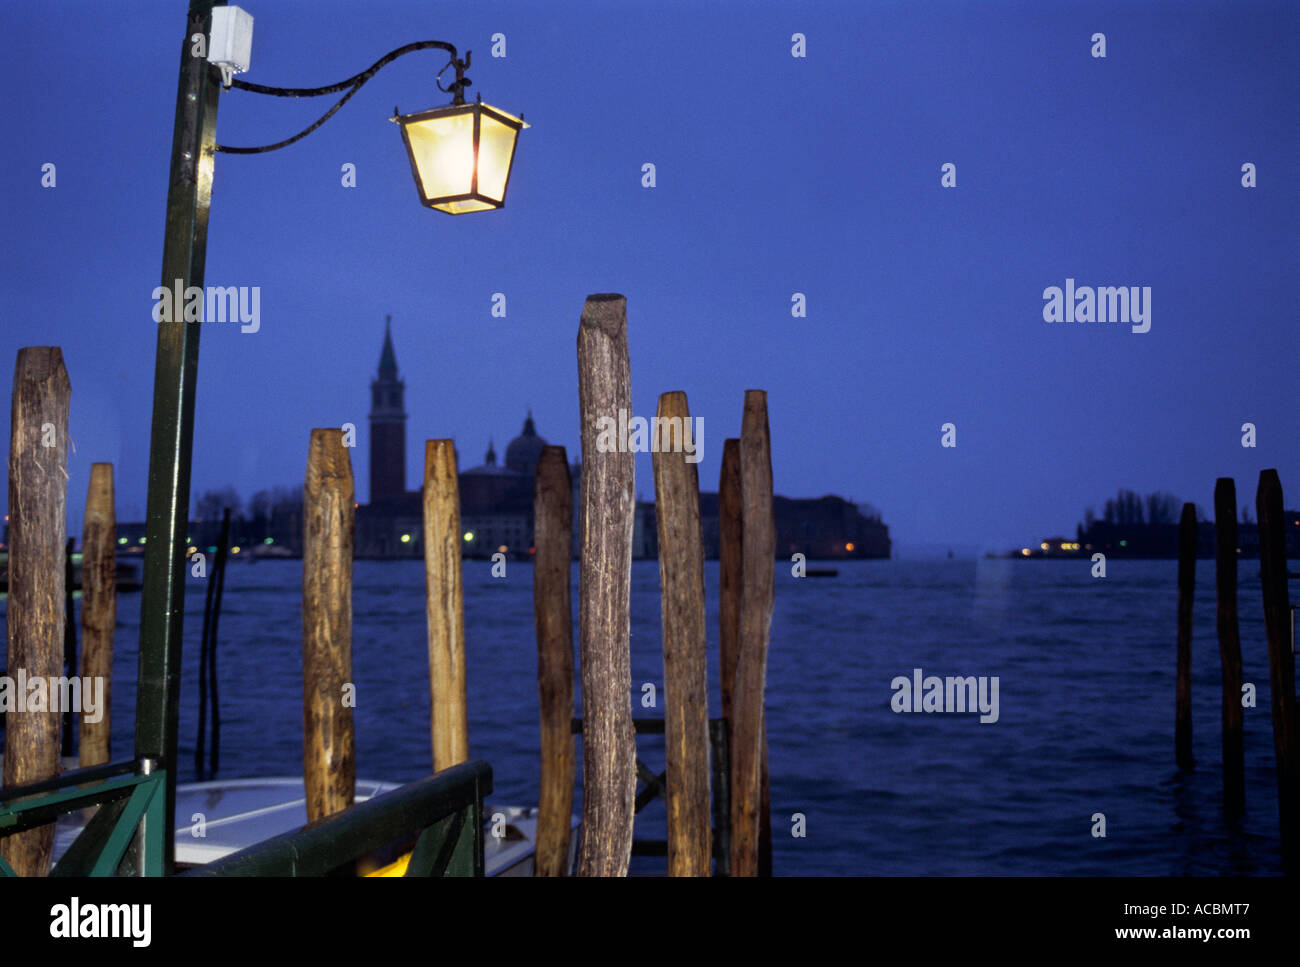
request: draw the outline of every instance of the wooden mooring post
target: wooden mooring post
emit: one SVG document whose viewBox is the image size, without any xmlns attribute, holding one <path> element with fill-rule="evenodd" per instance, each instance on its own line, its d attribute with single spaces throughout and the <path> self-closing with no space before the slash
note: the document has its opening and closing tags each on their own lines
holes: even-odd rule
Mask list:
<svg viewBox="0 0 1300 967">
<path fill-rule="evenodd" d="M 709 876 L 711 865 L 708 690 L 706 652 L 704 563 L 697 466 L 688 460 L 683 445 L 693 429 L 685 392 L 668 392 L 660 395 L 657 414 L 662 438 L 652 447 L 660 575 L 665 697 L 667 844 L 669 876 Z M 675 447 L 670 437 L 675 426 L 678 433 Z"/>
<path fill-rule="evenodd" d="M 1278 789 L 1280 828 L 1284 868 L 1291 874 L 1300 871 L 1300 767 L 1297 761 L 1297 730 L 1295 700 L 1294 660 L 1290 639 L 1290 610 L 1287 570 L 1283 492 L 1276 469 L 1267 469 L 1260 472 L 1256 501 L 1260 548 L 1260 571 L 1269 659 L 1271 704 Z"/>
<path fill-rule="evenodd" d="M 1176 719 L 1176 760 L 1179 768 L 1189 770 L 1195 767 L 1192 744 L 1191 695 L 1191 649 L 1197 537 L 1196 507 L 1190 502 L 1184 504 L 1179 527 L 1178 561 Z"/>
<path fill-rule="evenodd" d="M 774 598 L 775 530 L 769 424 L 765 391 L 747 390 L 739 446 L 742 507 L 742 571 L 737 662 L 733 701 L 735 719 L 732 729 L 732 851 L 731 872 L 732 876 L 755 876 L 759 874 L 766 660 Z"/>
<path fill-rule="evenodd" d="M 82 596 L 81 615 L 82 637 L 81 675 L 91 681 L 102 681 L 98 721 L 90 721 L 84 714 L 81 719 L 80 766 L 84 768 L 109 762 L 111 750 L 111 695 L 114 634 L 116 619 L 116 527 L 113 464 L 98 462 L 92 464 L 85 508 L 82 542 Z"/>
<path fill-rule="evenodd" d="M 761 758 L 759 816 L 758 871 L 759 877 L 770 877 L 772 873 L 772 836 L 770 810 L 770 780 L 768 758 L 768 746 L 766 728 L 766 715 L 764 709 Z"/>
<path fill-rule="evenodd" d="M 432 744 L 435 773 L 468 760 L 468 725 L 466 695 L 465 646 L 458 478 L 454 445 L 451 439 L 426 440 L 423 504 L 423 530 L 426 571 L 426 602 L 430 683 Z"/>
<path fill-rule="evenodd" d="M 308 821 L 313 822 L 352 806 L 355 790 L 355 748 L 353 708 L 345 689 L 352 685 L 352 571 L 355 511 L 353 473 L 341 429 L 319 428 L 311 431 L 304 496 L 303 571 L 303 663 L 304 775 Z"/>
<path fill-rule="evenodd" d="M 1235 484 L 1231 477 L 1217 479 L 1214 494 L 1216 551 L 1217 631 L 1221 659 L 1223 792 L 1225 813 L 1230 816 L 1239 816 L 1244 806 L 1244 780 L 1242 686 L 1242 671 L 1237 604 L 1238 589 L 1237 546 L 1238 535 Z"/>
<path fill-rule="evenodd" d="M 731 834 L 731 750 L 735 743 L 735 717 L 734 694 L 740 630 L 740 602 L 742 578 L 743 513 L 741 491 L 739 438 L 729 438 L 724 441 L 719 483 L 719 664 L 722 716 L 727 732 L 728 763 L 725 828 L 720 847 L 725 847 L 727 853 L 725 864 L 727 875 L 731 874 L 732 839 Z"/>
<path fill-rule="evenodd" d="M 606 445 L 596 421 L 631 413 L 630 374 L 625 297 L 615 294 L 598 294 L 587 297 L 581 316 L 577 341 L 582 463 L 581 497 L 580 650 L 582 689 L 584 790 L 583 832 L 577 873 L 583 876 L 623 876 L 627 874 L 632 842 L 636 781 L 635 739 L 631 715 L 631 681 L 629 648 L 631 559 L 635 509 L 634 453 Z"/>
<path fill-rule="evenodd" d="M 541 765 L 534 876 L 567 876 L 574 786 L 576 778 L 576 748 L 571 726 L 574 710 L 574 650 L 571 603 L 572 505 L 571 477 L 564 447 L 546 446 L 540 455 L 535 482 L 534 511 L 534 605 L 538 655 Z"/>
<path fill-rule="evenodd" d="M 729 746 L 734 744 L 734 688 L 740 628 L 740 595 L 742 576 L 742 515 L 739 438 L 729 438 L 724 441 L 719 484 L 719 657 L 722 714 L 729 726 Z"/>
<path fill-rule="evenodd" d="M 59 347 L 27 347 L 18 351 L 13 382 L 9 471 L 9 576 L 7 618 L 7 674 L 12 677 L 43 678 L 47 683 L 60 676 L 63 665 L 67 464 L 67 431 L 71 385 Z M 33 783 L 57 776 L 60 765 L 60 713 L 47 710 L 43 711 L 14 710 L 7 711 L 3 779 L 4 786 Z M 55 829 L 51 824 L 0 838 L 0 854 L 18 876 L 46 876 L 49 870 Z M 25 700 L 27 690 L 20 686 L 16 693 Z"/>
</svg>

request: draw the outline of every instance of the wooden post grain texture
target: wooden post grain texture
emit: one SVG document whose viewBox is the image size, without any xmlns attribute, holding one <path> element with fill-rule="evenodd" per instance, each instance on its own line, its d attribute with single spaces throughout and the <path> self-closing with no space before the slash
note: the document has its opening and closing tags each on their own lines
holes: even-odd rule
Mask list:
<svg viewBox="0 0 1300 967">
<path fill-rule="evenodd" d="M 706 653 L 704 563 L 697 464 L 689 461 L 681 445 L 692 426 L 686 394 L 678 391 L 661 394 L 658 405 L 659 426 L 681 426 L 677 449 L 670 449 L 671 440 L 661 438 L 652 450 L 658 539 L 666 713 L 665 718 L 668 876 L 709 876 L 711 853 L 707 661 Z"/>
<path fill-rule="evenodd" d="M 109 762 L 111 753 L 111 694 L 114 632 L 116 620 L 116 530 L 113 464 L 99 462 L 92 464 L 85 508 L 82 543 L 83 550 L 81 623 L 82 627 L 81 675 L 90 680 L 102 681 L 98 722 L 91 722 L 83 714 L 81 722 L 80 763 L 83 768 Z"/>
<path fill-rule="evenodd" d="M 733 699 L 735 719 L 732 759 L 732 849 L 731 876 L 757 876 L 759 872 L 759 844 L 761 820 L 762 756 L 765 726 L 764 706 L 767 650 L 774 599 L 775 526 L 773 511 L 773 489 L 766 393 L 757 389 L 746 391 L 739 450 L 742 500 L 742 577 L 739 650 Z"/>
<path fill-rule="evenodd" d="M 766 718 L 764 710 L 760 776 L 759 850 L 758 861 L 758 877 L 772 877 L 772 838 L 770 808 L 770 781 L 766 727 Z"/>
<path fill-rule="evenodd" d="M 1217 479 L 1214 493 L 1216 550 L 1217 633 L 1221 658 L 1223 794 L 1225 813 L 1234 816 L 1240 814 L 1244 806 L 1244 768 L 1243 745 L 1242 672 L 1238 617 L 1237 516 L 1234 479 L 1226 477 Z"/>
<path fill-rule="evenodd" d="M 742 543 L 743 539 L 739 439 L 731 438 L 724 441 L 719 486 L 719 650 L 721 706 L 723 716 L 728 721 L 729 745 L 734 745 L 734 685 L 740 622 L 740 597 L 742 577 Z"/>
<path fill-rule="evenodd" d="M 581 497 L 580 655 L 582 688 L 584 791 L 582 839 L 578 871 L 581 876 L 623 876 L 627 873 L 632 841 L 636 778 L 629 647 L 631 558 L 634 521 L 634 454 L 622 446 L 609 446 L 597 420 L 619 420 L 620 412 L 632 414 L 625 297 L 613 293 L 588 296 L 581 317 L 577 342 L 582 464 Z"/>
<path fill-rule="evenodd" d="M 70 383 L 59 347 L 26 347 L 17 353 L 12 395 L 9 473 L 9 579 L 7 613 L 7 676 L 49 681 L 62 675 L 65 614 L 66 465 Z M 21 707 L 6 712 L 4 786 L 26 784 L 55 777 L 59 771 L 61 715 L 46 702 L 43 709 L 30 707 L 27 694 L 18 694 Z M 52 824 L 0 838 L 0 854 L 19 877 L 48 875 L 55 829 Z"/>
<path fill-rule="evenodd" d="M 1180 521 L 1178 541 L 1179 556 L 1177 576 L 1178 595 L 1177 604 L 1176 738 L 1176 760 L 1179 768 L 1190 770 L 1195 765 L 1192 746 L 1191 693 L 1191 651 L 1196 558 L 1197 528 L 1195 505 L 1189 502 L 1184 504 Z"/>
<path fill-rule="evenodd" d="M 541 741 L 541 767 L 534 875 L 541 877 L 567 876 L 576 768 L 576 741 L 570 726 L 574 711 L 574 649 L 571 600 L 572 489 L 565 448 L 547 445 L 540 455 L 535 482 L 534 509 L 534 606 L 538 653 L 538 677 Z"/>
<path fill-rule="evenodd" d="M 352 573 L 354 530 L 354 484 L 349 455 L 340 429 L 318 428 L 311 431 L 303 504 L 303 665 L 304 773 L 308 822 L 314 822 L 351 806 L 355 791 L 355 743 L 352 702 L 345 703 L 344 685 L 352 683 Z"/>
<path fill-rule="evenodd" d="M 435 772 L 465 762 L 469 758 L 466 692 L 465 646 L 458 478 L 454 443 L 451 439 L 426 440 L 423 515 L 432 741 Z"/>
<path fill-rule="evenodd" d="M 1300 767 L 1296 761 L 1298 740 L 1295 701 L 1294 659 L 1290 639 L 1290 608 L 1287 570 L 1283 492 L 1277 470 L 1261 470 L 1256 498 L 1260 548 L 1260 570 L 1269 658 L 1271 702 L 1276 766 L 1281 839 L 1284 867 L 1292 876 L 1300 871 Z"/>
</svg>

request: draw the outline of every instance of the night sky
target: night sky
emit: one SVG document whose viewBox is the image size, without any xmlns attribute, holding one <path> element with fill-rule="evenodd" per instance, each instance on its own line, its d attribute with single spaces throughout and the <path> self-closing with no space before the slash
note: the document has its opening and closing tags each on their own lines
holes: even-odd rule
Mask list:
<svg viewBox="0 0 1300 967">
<path fill-rule="evenodd" d="M 386 67 L 316 134 L 273 154 L 217 157 L 205 283 L 261 287 L 261 331 L 203 324 L 194 451 L 193 491 L 232 485 L 242 493 L 303 482 L 310 428 L 356 423 L 358 499 L 366 500 L 369 390 L 389 313 L 409 411 L 407 488 L 418 487 L 424 438 L 455 437 L 463 468 L 480 463 L 491 436 L 501 454 L 531 406 L 540 434 L 577 456 L 576 331 L 585 296 L 602 291 L 627 295 L 634 411 L 653 416 L 659 392 L 682 389 L 705 427 L 701 488 L 715 490 L 724 438 L 738 435 L 745 389 L 768 390 L 776 492 L 801 498 L 835 493 L 879 507 L 904 557 L 941 547 L 1006 548 L 1063 533 L 1120 488 L 1169 491 L 1212 512 L 1215 477 L 1234 475 L 1241 503 L 1252 503 L 1259 469 L 1277 467 L 1291 507 L 1300 504 L 1300 351 L 1294 286 L 1300 279 L 1300 6 L 1292 3 L 1040 3 L 925 4 L 245 2 L 256 22 L 249 82 L 308 87 L 340 81 L 411 40 L 442 39 L 473 51 L 471 95 L 527 118 L 504 210 L 453 217 L 420 207 L 393 113 L 447 104 L 432 82 L 446 55 L 417 51 Z M 164 213 L 185 2 L 109 4 L 6 2 L 0 10 L 4 62 L 0 358 L 9 373 L 20 346 L 61 345 L 73 385 L 68 527 L 78 534 L 91 462 L 116 464 L 119 520 L 143 520 Z M 234 90 L 221 95 L 216 139 L 227 146 L 277 142 L 313 122 L 335 99 L 285 100 Z M 1076 285 L 1152 287 L 1150 332 L 1119 324 L 1044 322 L 1044 288 Z M 650 457 L 639 456 L 636 490 L 653 495 Z M 956 424 L 957 448 L 940 447 L 945 422 Z M 1256 425 L 1258 447 L 1241 447 L 1244 422 Z M 506 319 L 491 316 L 493 293 L 506 295 Z M 42 187 L 42 164 L 56 164 L 56 188 Z M 943 164 L 956 165 L 956 188 L 941 187 Z M 1093 33 L 1105 33 L 1106 58 L 1092 57 Z M 792 317 L 793 294 L 805 294 L 807 317 Z M 1244 163 L 1255 164 L 1257 187 L 1242 187 Z M 806 57 L 792 57 L 793 33 L 806 36 Z M 656 165 L 656 187 L 642 187 L 643 164 Z M 341 166 L 351 163 L 358 186 L 342 187 Z M 496 33 L 505 34 L 506 57 L 490 56 Z"/>
</svg>

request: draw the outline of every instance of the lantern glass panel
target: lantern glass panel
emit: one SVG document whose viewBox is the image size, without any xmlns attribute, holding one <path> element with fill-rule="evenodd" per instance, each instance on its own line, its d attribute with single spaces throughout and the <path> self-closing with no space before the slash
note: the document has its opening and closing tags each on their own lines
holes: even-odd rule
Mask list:
<svg viewBox="0 0 1300 967">
<path fill-rule="evenodd" d="M 431 199 L 471 193 L 474 155 L 473 134 L 474 120 L 472 110 L 463 113 L 404 124 L 405 131 L 426 198 Z"/>
<path fill-rule="evenodd" d="M 503 203 L 514 150 L 518 132 L 517 128 L 507 125 L 485 112 L 481 115 L 480 126 L 478 192 L 499 204 Z"/>
</svg>

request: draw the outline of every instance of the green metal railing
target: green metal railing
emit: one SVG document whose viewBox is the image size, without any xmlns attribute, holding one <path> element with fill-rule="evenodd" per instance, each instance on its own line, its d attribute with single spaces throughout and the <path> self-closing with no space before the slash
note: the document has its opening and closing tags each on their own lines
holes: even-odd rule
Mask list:
<svg viewBox="0 0 1300 967">
<path fill-rule="evenodd" d="M 214 862 L 188 871 L 186 875 L 233 876 L 320 876 L 348 872 L 355 861 L 391 845 L 416 839 L 404 876 L 484 876 L 483 800 L 492 790 L 492 769 L 486 762 L 472 760 L 355 805 L 314 825 L 261 842 Z M 100 807 L 52 869 L 50 876 L 161 876 L 164 872 L 165 843 L 171 837 L 166 825 L 165 774 L 147 759 L 70 771 L 53 780 L 7 789 L 0 805 L 0 836 L 45 825 L 62 815 L 95 805 Z M 0 877 L 15 874 L 0 856 Z"/>
<path fill-rule="evenodd" d="M 484 876 L 483 798 L 492 791 L 492 770 L 488 763 L 471 760 L 370 799 L 295 832 L 283 834 L 182 874 L 189 876 L 323 876 L 349 871 L 352 863 L 376 851 L 419 833 L 404 876 Z"/>
<path fill-rule="evenodd" d="M 66 772 L 56 779 L 4 789 L 5 798 L 0 804 L 0 837 L 51 823 L 61 815 L 92 806 L 100 807 L 50 872 L 51 876 L 102 876 L 127 875 L 162 876 L 169 833 L 166 827 L 165 772 L 155 767 L 153 760 L 143 759 Z M 0 876 L 16 875 L 0 856 Z"/>
</svg>

